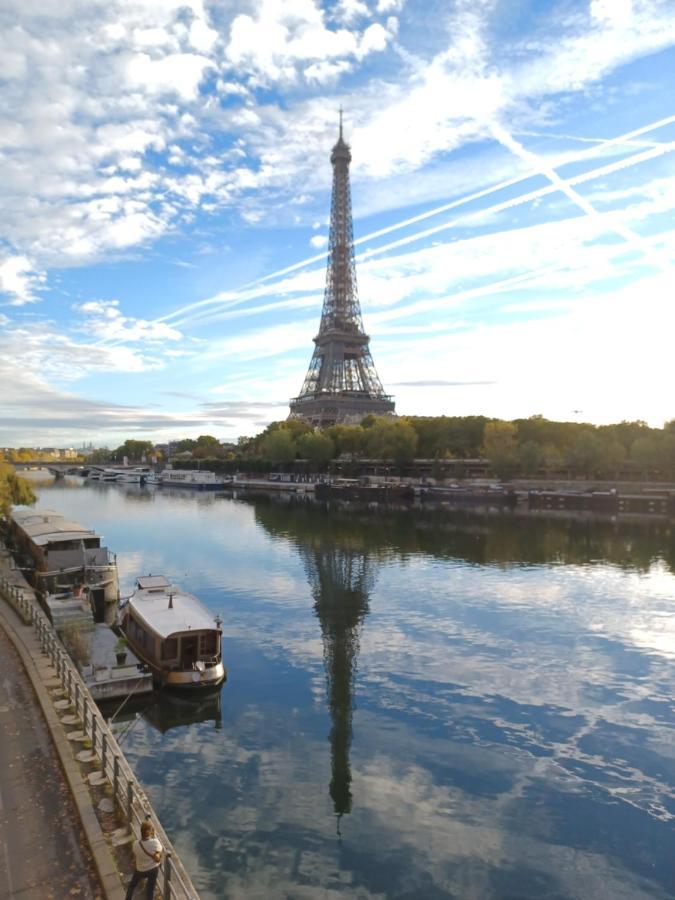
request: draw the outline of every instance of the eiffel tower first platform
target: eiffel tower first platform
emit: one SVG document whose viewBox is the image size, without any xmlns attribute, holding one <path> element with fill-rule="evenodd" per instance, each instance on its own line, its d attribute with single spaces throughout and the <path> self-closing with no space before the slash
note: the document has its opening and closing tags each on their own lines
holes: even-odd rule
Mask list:
<svg viewBox="0 0 675 900">
<path fill-rule="evenodd" d="M 290 402 L 290 418 L 298 418 L 320 427 L 336 424 L 357 424 L 368 414 L 394 415 L 394 401 L 385 392 L 377 374 L 369 348 L 369 336 L 364 332 L 356 282 L 349 173 L 351 154 L 349 146 L 343 139 L 341 112 L 339 138 L 332 151 L 333 178 L 327 276 L 319 334 L 314 338 L 315 348 L 300 394 Z"/>
</svg>

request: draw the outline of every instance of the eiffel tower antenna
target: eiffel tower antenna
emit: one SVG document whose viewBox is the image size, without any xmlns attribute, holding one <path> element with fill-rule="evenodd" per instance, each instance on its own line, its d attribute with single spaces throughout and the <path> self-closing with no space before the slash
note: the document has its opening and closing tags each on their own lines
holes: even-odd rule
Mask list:
<svg viewBox="0 0 675 900">
<path fill-rule="evenodd" d="M 337 423 L 359 423 L 367 414 L 394 415 L 394 400 L 386 394 L 377 374 L 369 348 L 369 337 L 364 331 L 357 288 L 349 174 L 351 151 L 343 136 L 343 109 L 339 108 L 339 136 L 330 156 L 333 169 L 333 178 L 327 273 L 321 321 L 318 335 L 314 338 L 315 348 L 300 394 L 290 402 L 290 418 L 299 418 L 321 427 Z"/>
</svg>

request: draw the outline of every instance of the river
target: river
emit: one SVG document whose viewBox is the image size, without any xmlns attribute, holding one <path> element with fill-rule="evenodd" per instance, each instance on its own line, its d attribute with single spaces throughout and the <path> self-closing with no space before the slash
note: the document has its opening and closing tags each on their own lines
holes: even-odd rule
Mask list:
<svg viewBox="0 0 675 900">
<path fill-rule="evenodd" d="M 38 486 L 39 505 L 55 509 L 100 532 L 118 560 L 122 593 L 129 593 L 137 574 L 165 574 L 201 598 L 224 622 L 224 657 L 230 676 L 217 697 L 204 700 L 163 695 L 124 711 L 115 724 L 123 749 L 203 898 L 281 898 L 401 898 L 477 900 L 666 898 L 674 893 L 673 820 L 675 813 L 675 543 L 668 525 L 633 526 L 530 518 L 482 518 L 466 513 L 337 509 L 284 498 L 216 498 L 202 494 L 84 483 L 75 478 Z"/>
</svg>

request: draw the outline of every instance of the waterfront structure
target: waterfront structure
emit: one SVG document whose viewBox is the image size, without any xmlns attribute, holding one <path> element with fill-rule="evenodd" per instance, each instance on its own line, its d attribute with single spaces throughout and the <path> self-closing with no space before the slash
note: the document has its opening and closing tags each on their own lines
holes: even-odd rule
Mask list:
<svg viewBox="0 0 675 900">
<path fill-rule="evenodd" d="M 342 117 L 340 112 L 339 138 L 332 150 L 333 181 L 326 285 L 319 334 L 314 338 L 315 348 L 300 394 L 290 402 L 290 418 L 298 418 L 320 427 L 338 423 L 358 423 L 368 414 L 393 415 L 395 409 L 392 397 L 386 394 L 377 374 L 369 348 L 369 337 L 364 331 L 357 288 L 349 176 L 350 148 L 343 138 Z"/>
<path fill-rule="evenodd" d="M 63 592 L 75 588 L 84 590 L 88 594 L 95 619 L 105 621 L 109 612 L 119 601 L 118 575 L 115 556 L 101 544 L 101 536 L 95 532 L 67 519 L 55 510 L 18 506 L 13 509 L 8 525 L 8 542 L 19 555 L 20 562 L 32 571 L 35 587 L 45 595 Z"/>
</svg>

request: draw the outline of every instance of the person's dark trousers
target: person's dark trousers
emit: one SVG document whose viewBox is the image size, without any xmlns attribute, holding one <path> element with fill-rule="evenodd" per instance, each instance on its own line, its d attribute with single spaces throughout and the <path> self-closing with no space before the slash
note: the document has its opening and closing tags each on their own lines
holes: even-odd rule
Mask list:
<svg viewBox="0 0 675 900">
<path fill-rule="evenodd" d="M 155 887 L 157 881 L 159 870 L 158 866 L 146 872 L 135 871 L 129 884 L 125 900 L 131 900 L 136 887 L 141 880 L 146 879 L 146 896 L 147 900 L 153 900 Z"/>
</svg>

